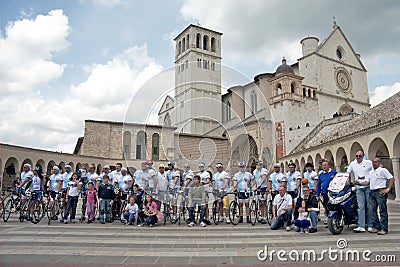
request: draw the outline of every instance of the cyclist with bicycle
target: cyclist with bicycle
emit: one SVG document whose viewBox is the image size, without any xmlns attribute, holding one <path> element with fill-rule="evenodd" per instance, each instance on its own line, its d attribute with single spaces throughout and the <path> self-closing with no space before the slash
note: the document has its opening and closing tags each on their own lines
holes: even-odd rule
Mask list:
<svg viewBox="0 0 400 267">
<path fill-rule="evenodd" d="M 286 173 L 286 177 L 288 182 L 287 185 L 287 193 L 289 193 L 294 201 L 296 197 L 297 197 L 301 190 L 301 179 L 302 177 L 300 172 L 296 170 L 296 164 L 292 162 L 288 164 L 289 170 L 290 171 Z"/>
<path fill-rule="evenodd" d="M 234 186 L 234 190 L 237 191 L 238 195 L 239 203 L 239 223 L 243 223 L 243 204 L 245 204 L 247 217 L 247 223 L 250 223 L 249 212 L 250 214 L 249 206 L 250 190 L 250 186 L 252 179 L 252 174 L 246 171 L 245 170 L 246 164 L 243 162 L 239 162 L 238 166 L 240 171 L 236 173 L 233 178 Z"/>
<path fill-rule="evenodd" d="M 48 185 L 50 188 L 50 197 L 49 208 L 52 208 L 52 205 L 54 205 L 54 202 L 62 186 L 61 184 L 62 182 L 62 177 L 60 173 L 60 170 L 58 166 L 53 166 L 52 171 L 52 175 L 51 175 L 49 180 Z M 51 217 L 52 220 L 57 220 L 57 215 L 54 215 L 52 219 Z"/>
<path fill-rule="evenodd" d="M 169 183 L 169 196 L 171 200 L 173 215 L 173 219 L 172 217 L 171 223 L 175 223 L 178 221 L 177 216 L 177 193 L 180 188 L 180 173 L 179 171 L 175 169 L 175 165 L 174 162 L 170 161 L 169 163 L 168 161 L 168 166 L 169 170 L 166 172 L 166 176 Z"/>
<path fill-rule="evenodd" d="M 123 216 L 122 211 L 122 210 L 127 199 L 129 194 L 130 194 L 133 183 L 133 179 L 127 172 L 127 168 L 123 167 L 122 169 L 121 167 L 121 174 L 117 181 L 114 181 L 114 187 L 118 186 L 117 187 L 119 190 L 119 192 L 116 200 L 120 202 L 121 206 L 119 207 L 118 216 Z"/>
<path fill-rule="evenodd" d="M 253 172 L 253 176 L 254 178 L 252 182 L 252 187 L 255 185 L 257 189 L 257 196 L 259 203 L 259 208 L 261 211 L 261 216 L 260 223 L 264 224 L 268 223 L 266 218 L 267 214 L 267 210 L 266 206 L 267 198 L 268 178 L 267 177 L 268 173 L 267 170 L 263 167 L 263 163 L 261 160 L 256 163 L 256 168 Z"/>
<path fill-rule="evenodd" d="M 65 165 L 65 171 L 62 175 L 62 179 L 61 188 L 62 195 L 61 199 L 63 204 L 62 204 L 64 209 L 64 213 L 67 213 L 65 212 L 67 200 L 67 191 L 69 188 L 68 184 L 70 181 L 73 174 L 72 169 L 73 168 L 69 165 Z"/>
<path fill-rule="evenodd" d="M 147 192 L 154 196 L 155 191 L 154 189 L 156 181 L 156 172 L 153 168 L 153 162 L 149 160 L 147 161 L 145 161 L 144 164 L 146 168 L 145 172 L 147 173 L 148 185 L 148 187 Z"/>
<path fill-rule="evenodd" d="M 199 163 L 198 165 L 199 169 L 199 173 L 196 175 L 199 175 L 201 179 L 201 183 L 204 187 L 204 189 L 206 193 L 206 216 L 205 220 L 204 220 L 207 225 L 211 225 L 211 223 L 209 219 L 209 204 L 208 206 L 209 198 L 209 192 L 210 194 L 212 189 L 211 184 L 211 176 L 209 172 L 205 170 L 205 163 Z"/>
<path fill-rule="evenodd" d="M 147 162 L 142 162 L 140 170 L 136 170 L 134 174 L 134 184 L 138 185 L 140 189 L 144 191 L 144 192 L 148 192 L 149 178 L 148 166 L 149 166 Z"/>
<path fill-rule="evenodd" d="M 167 202 L 168 204 L 169 202 L 168 183 L 168 181 L 165 170 L 165 166 L 162 164 L 159 165 L 159 170 L 157 174 L 155 186 L 156 197 L 156 201 L 158 209 L 159 210 L 161 210 L 161 202 L 163 202 L 165 206 Z M 164 209 L 165 211 L 165 207 L 164 205 Z"/>
<path fill-rule="evenodd" d="M 226 223 L 229 224 L 231 223 L 229 217 L 229 198 L 227 194 L 229 190 L 230 177 L 228 173 L 227 172 L 223 170 L 223 164 L 221 163 L 217 163 L 216 166 L 217 171 L 214 175 L 213 183 L 213 187 L 214 195 L 215 199 L 218 199 L 219 205 L 219 212 L 221 215 L 220 222 L 224 222 L 224 214 L 226 218 Z"/>
<path fill-rule="evenodd" d="M 21 179 L 21 182 L 17 187 L 21 189 L 23 191 L 30 187 L 32 181 L 33 173 L 31 170 L 32 168 L 30 164 L 26 163 L 23 167 L 23 173 L 22 171 L 20 175 Z M 26 198 L 24 194 L 21 194 L 21 206 L 22 208 L 26 200 Z"/>
<path fill-rule="evenodd" d="M 32 201 L 37 200 L 41 201 L 41 196 L 43 188 L 42 180 L 40 177 L 40 171 L 39 167 L 35 167 L 33 171 L 33 177 L 25 176 L 26 177 L 21 187 L 25 184 L 26 184 L 30 186 L 25 190 L 29 190 L 31 193 L 30 200 Z M 35 207 L 31 206 L 27 220 L 32 220 L 34 216 L 33 217 L 34 208 Z M 26 182 L 27 179 L 29 179 L 29 182 Z M 38 218 L 34 218 L 37 219 L 38 221 Z"/>
</svg>

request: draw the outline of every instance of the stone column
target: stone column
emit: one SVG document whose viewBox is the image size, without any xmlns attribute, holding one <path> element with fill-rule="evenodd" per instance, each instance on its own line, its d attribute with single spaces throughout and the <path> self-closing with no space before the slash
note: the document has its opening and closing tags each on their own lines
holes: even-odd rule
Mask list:
<svg viewBox="0 0 400 267">
<path fill-rule="evenodd" d="M 392 163 L 393 167 L 393 175 L 395 179 L 395 188 L 396 198 L 395 200 L 400 202 L 400 158 L 391 158 Z"/>
</svg>

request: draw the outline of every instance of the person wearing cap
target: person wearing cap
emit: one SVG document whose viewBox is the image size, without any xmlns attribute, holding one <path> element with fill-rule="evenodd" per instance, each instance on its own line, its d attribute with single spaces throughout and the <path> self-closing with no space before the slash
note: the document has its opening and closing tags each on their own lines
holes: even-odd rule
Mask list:
<svg viewBox="0 0 400 267">
<path fill-rule="evenodd" d="M 307 179 L 308 181 L 308 186 L 310 190 L 311 193 L 313 193 L 316 186 L 318 182 L 318 174 L 313 170 L 314 166 L 311 162 L 307 162 L 305 166 L 305 171 L 303 175 L 303 177 Z"/>
<path fill-rule="evenodd" d="M 72 177 L 73 172 L 72 171 L 72 167 L 69 165 L 65 165 L 65 171 L 62 175 L 62 183 L 60 183 L 61 189 L 60 191 L 62 192 L 61 201 L 62 199 L 64 213 L 65 213 L 67 204 L 66 197 L 67 199 L 66 193 L 67 195 L 68 186 L 68 182 L 69 182 L 71 177 Z"/>
<path fill-rule="evenodd" d="M 169 197 L 171 198 L 171 202 L 173 214 L 173 217 L 171 221 L 172 223 L 176 223 L 177 221 L 177 191 L 179 190 L 180 186 L 180 173 L 179 171 L 175 169 L 175 165 L 174 162 L 170 161 L 169 163 L 168 161 L 168 169 L 169 169 L 166 174 L 168 182 L 169 182 Z"/>
<path fill-rule="evenodd" d="M 32 168 L 30 164 L 24 164 L 23 168 L 23 172 L 21 172 L 20 176 L 21 180 L 21 184 L 20 185 L 21 188 L 26 189 L 30 187 L 32 180 L 32 176 L 33 178 L 34 174 L 31 170 Z"/>
<path fill-rule="evenodd" d="M 196 174 L 200 176 L 200 181 L 203 186 L 206 193 L 206 207 L 205 205 L 206 211 L 206 217 L 204 221 L 207 225 L 211 225 L 211 223 L 209 219 L 209 209 L 208 205 L 209 199 L 209 193 L 210 193 L 212 189 L 210 186 L 211 182 L 211 178 L 210 173 L 205 170 L 205 163 L 200 163 L 198 164 L 199 172 Z"/>
<path fill-rule="evenodd" d="M 229 217 L 229 198 L 227 194 L 229 190 L 230 176 L 223 168 L 223 164 L 221 163 L 217 163 L 216 166 L 217 171 L 214 175 L 213 180 L 213 192 L 214 190 L 216 196 L 214 197 L 219 199 L 219 212 L 221 215 L 220 222 L 224 222 L 224 214 L 226 218 L 226 223 L 229 224 L 231 223 Z"/>
<path fill-rule="evenodd" d="M 243 223 L 243 202 L 245 205 L 246 209 L 246 213 L 247 223 L 250 223 L 249 212 L 249 203 L 250 191 L 250 187 L 252 180 L 252 174 L 244 170 L 246 166 L 244 162 L 240 162 L 238 165 L 240 171 L 236 173 L 233 178 L 234 185 L 233 186 L 234 190 L 238 190 L 239 208 L 239 217 L 240 215 L 239 223 Z"/>
<path fill-rule="evenodd" d="M 59 167 L 58 166 L 54 166 L 52 169 L 52 176 L 51 174 L 48 184 L 49 189 L 50 187 L 50 203 L 49 207 L 52 207 L 52 203 L 53 204 L 57 194 L 59 193 L 59 190 L 61 186 L 62 181 L 62 177 L 59 171 Z M 59 219 L 55 216 L 51 219 L 55 220 Z"/>
<path fill-rule="evenodd" d="M 182 190 L 186 191 L 185 192 L 185 196 L 189 195 L 188 194 L 189 189 L 188 186 L 192 183 L 194 175 L 194 174 L 190 167 L 190 164 L 185 164 L 184 167 L 184 171 L 182 175 L 183 180 L 184 184 L 183 183 Z"/>
<path fill-rule="evenodd" d="M 104 175 L 107 175 L 109 178 L 109 182 L 112 186 L 114 184 L 111 181 L 111 170 L 109 165 L 105 165 L 103 168 L 103 172 L 98 176 L 96 183 L 96 190 L 98 190 L 99 186 L 104 182 L 104 178 L 103 180 Z"/>
<path fill-rule="evenodd" d="M 253 176 L 254 178 L 251 186 L 256 186 L 257 190 L 257 195 L 259 202 L 259 208 L 261 211 L 261 216 L 260 223 L 265 224 L 267 223 L 266 216 L 266 203 L 267 197 L 266 193 L 268 186 L 268 180 L 267 176 L 268 174 L 267 170 L 263 167 L 263 163 L 262 161 L 258 161 L 256 165 L 256 169 L 253 172 Z"/>
<path fill-rule="evenodd" d="M 286 174 L 286 177 L 288 181 L 287 188 L 287 193 L 289 193 L 294 201 L 297 196 L 297 195 L 301 189 L 300 184 L 301 186 L 301 174 L 300 172 L 296 170 L 296 164 L 292 162 L 288 165 L 289 170 Z"/>
<path fill-rule="evenodd" d="M 278 189 L 281 184 L 283 180 L 284 176 L 281 172 L 281 165 L 278 163 L 274 165 L 274 171 L 269 177 L 269 186 L 268 186 L 271 193 L 272 198 L 274 198 L 278 191 Z"/>
<path fill-rule="evenodd" d="M 159 210 L 161 210 L 161 203 L 165 203 L 163 204 L 169 203 L 168 185 L 168 181 L 166 175 L 165 168 L 164 164 L 160 164 L 158 167 L 159 170 L 156 177 L 155 189 L 156 195 L 156 201 L 158 209 Z"/>
</svg>

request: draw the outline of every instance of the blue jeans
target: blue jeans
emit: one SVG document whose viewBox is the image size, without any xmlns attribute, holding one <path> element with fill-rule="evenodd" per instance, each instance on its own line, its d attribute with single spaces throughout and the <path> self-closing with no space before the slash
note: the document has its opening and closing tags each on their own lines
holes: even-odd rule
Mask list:
<svg viewBox="0 0 400 267">
<path fill-rule="evenodd" d="M 200 215 L 200 222 L 203 222 L 205 217 L 205 214 L 206 210 L 204 205 L 201 205 L 201 199 L 200 201 L 192 200 L 192 205 L 193 206 L 189 207 L 189 221 L 191 222 L 195 222 L 194 213 L 194 209 L 196 206 L 196 204 L 200 206 L 201 207 L 200 210 L 201 210 Z"/>
<path fill-rule="evenodd" d="M 124 215 L 125 220 L 127 220 L 127 222 L 132 222 L 133 224 L 136 220 L 136 214 L 134 213 L 126 212 Z"/>
<path fill-rule="evenodd" d="M 369 215 L 368 209 L 370 201 L 370 190 L 369 186 L 364 188 L 358 188 L 356 189 L 356 193 L 358 208 L 358 226 L 363 228 L 368 227 L 373 227 L 372 222 Z"/>
<path fill-rule="evenodd" d="M 310 228 L 315 229 L 317 229 L 318 216 L 318 212 L 316 211 L 311 211 L 309 214 L 309 215 L 311 222 Z M 296 223 L 297 219 L 295 222 L 295 224 L 294 231 L 299 232 L 300 232 L 301 228 L 302 227 L 297 226 Z"/>
<path fill-rule="evenodd" d="M 139 210 L 139 218 L 142 224 L 143 223 L 144 223 L 148 225 L 153 224 L 155 224 L 157 221 L 157 217 L 156 215 L 148 216 L 143 213 L 145 212 L 141 210 L 140 212 Z"/>
<path fill-rule="evenodd" d="M 370 194 L 370 205 L 369 207 L 370 217 L 372 221 L 373 228 L 387 232 L 388 232 L 388 219 L 387 204 L 387 200 L 388 194 L 382 195 L 381 195 L 379 191 L 371 191 Z M 379 218 L 377 212 L 378 206 L 379 208 Z"/>
<path fill-rule="evenodd" d="M 298 232 L 297 229 L 305 229 L 309 227 L 310 225 L 310 221 L 306 219 L 302 219 L 304 220 L 296 220 L 294 221 L 295 227 L 295 231 Z"/>
<path fill-rule="evenodd" d="M 109 221 L 110 221 L 110 204 L 111 200 L 109 199 L 102 199 L 102 201 L 100 203 L 100 222 L 104 222 L 104 214 L 106 214 L 106 220 Z"/>
<path fill-rule="evenodd" d="M 271 226 L 271 230 L 276 230 L 282 227 L 286 221 L 286 227 L 291 226 L 292 220 L 292 211 L 291 209 L 287 209 L 285 213 L 277 217 L 275 221 L 272 222 Z"/>
<path fill-rule="evenodd" d="M 78 196 L 70 196 L 69 195 L 68 200 L 66 207 L 66 210 L 64 214 L 64 220 L 67 220 L 69 213 L 69 212 L 72 207 L 71 215 L 70 213 L 70 218 L 71 220 L 75 219 L 77 203 L 78 203 Z"/>
</svg>

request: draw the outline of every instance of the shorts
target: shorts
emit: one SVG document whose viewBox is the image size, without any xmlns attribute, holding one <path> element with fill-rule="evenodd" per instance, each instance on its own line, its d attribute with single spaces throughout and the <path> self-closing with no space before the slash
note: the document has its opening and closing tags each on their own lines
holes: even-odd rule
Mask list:
<svg viewBox="0 0 400 267">
<path fill-rule="evenodd" d="M 287 192 L 290 196 L 291 194 L 291 196 L 293 200 L 294 202 L 294 200 L 297 196 L 295 191 L 289 191 Z"/>
<path fill-rule="evenodd" d="M 128 192 L 122 192 L 120 196 L 120 199 L 123 201 L 127 200 Z"/>
<path fill-rule="evenodd" d="M 68 188 L 64 188 L 63 187 L 62 192 L 61 198 L 65 198 L 64 199 L 66 198 Z"/>
<path fill-rule="evenodd" d="M 36 191 L 33 191 L 31 196 L 31 200 L 40 200 L 41 198 L 41 191 L 40 191 L 34 190 Z"/>
<path fill-rule="evenodd" d="M 173 199 L 177 199 L 177 194 L 178 188 L 173 188 L 175 189 L 169 189 L 169 197 Z"/>
<path fill-rule="evenodd" d="M 250 193 L 248 192 L 238 192 L 238 195 L 239 203 L 248 203 L 249 201 Z"/>
<path fill-rule="evenodd" d="M 164 202 L 168 203 L 170 200 L 169 193 L 166 191 L 158 191 L 157 199 L 162 202 Z"/>
<path fill-rule="evenodd" d="M 59 192 L 56 192 L 52 190 L 50 193 L 50 197 L 53 201 L 55 199 L 58 193 Z"/>
<path fill-rule="evenodd" d="M 259 201 L 264 202 L 267 200 L 267 193 L 266 195 L 267 188 L 265 187 L 261 188 L 260 187 L 260 191 L 257 191 L 257 197 Z"/>
</svg>

